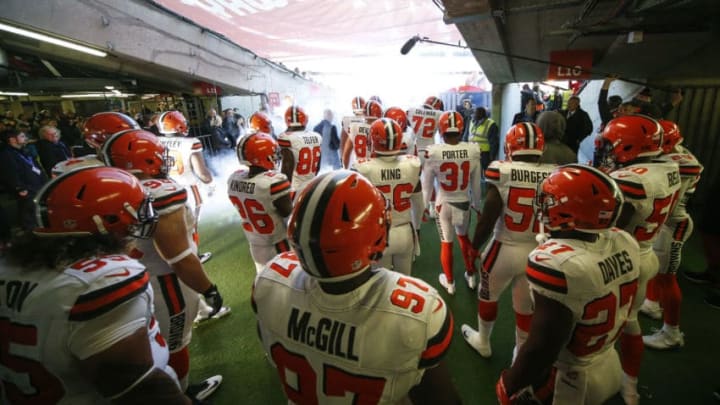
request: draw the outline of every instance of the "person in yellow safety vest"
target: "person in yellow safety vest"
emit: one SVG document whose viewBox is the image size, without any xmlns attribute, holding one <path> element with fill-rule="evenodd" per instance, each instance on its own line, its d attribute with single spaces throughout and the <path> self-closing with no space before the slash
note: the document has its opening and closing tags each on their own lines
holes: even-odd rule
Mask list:
<svg viewBox="0 0 720 405">
<path fill-rule="evenodd" d="M 499 140 L 499 129 L 496 123 L 488 117 L 487 110 L 483 107 L 477 107 L 475 110 L 474 118 L 470 125 L 470 130 L 468 138 L 470 142 L 478 144 L 481 154 L 481 161 L 482 173 L 486 170 L 490 163 L 498 158 Z"/>
</svg>

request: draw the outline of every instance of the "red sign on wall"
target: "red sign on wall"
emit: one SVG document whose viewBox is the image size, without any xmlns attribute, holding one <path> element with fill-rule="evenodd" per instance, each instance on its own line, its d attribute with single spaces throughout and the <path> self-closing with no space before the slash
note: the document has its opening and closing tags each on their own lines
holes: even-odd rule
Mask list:
<svg viewBox="0 0 720 405">
<path fill-rule="evenodd" d="M 570 50 L 568 51 L 550 51 L 550 62 L 548 74 L 548 79 L 561 81 L 568 80 L 585 80 L 590 79 L 593 59 L 593 50 Z"/>
<path fill-rule="evenodd" d="M 216 85 L 209 83 L 201 81 L 194 81 L 193 84 L 193 94 L 201 96 L 218 96 L 222 95 L 222 88 Z"/>
<path fill-rule="evenodd" d="M 268 93 L 268 103 L 270 106 L 277 107 L 281 105 L 279 93 L 275 92 L 272 92 Z"/>
</svg>

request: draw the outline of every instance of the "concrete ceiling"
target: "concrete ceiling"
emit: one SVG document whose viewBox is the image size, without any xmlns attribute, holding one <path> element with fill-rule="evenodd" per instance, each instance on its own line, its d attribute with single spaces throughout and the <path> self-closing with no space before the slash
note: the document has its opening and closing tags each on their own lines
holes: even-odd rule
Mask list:
<svg viewBox="0 0 720 405">
<path fill-rule="evenodd" d="M 472 52 L 492 83 L 541 81 L 547 79 L 548 65 L 523 59 L 528 58 L 548 61 L 551 51 L 574 50 L 591 50 L 593 55 L 592 73 L 595 78 L 600 78 L 609 72 L 619 74 L 623 77 L 657 83 L 668 83 L 700 86 L 720 83 L 720 54 L 717 49 L 720 38 L 720 0 L 485 0 L 470 2 L 459 0 L 439 0 L 443 5 L 445 22 L 456 25 L 469 47 L 477 49 Z M 642 40 L 635 43 L 628 43 L 629 32 L 641 32 Z M 506 55 L 495 55 L 482 50 L 500 52 Z"/>
</svg>

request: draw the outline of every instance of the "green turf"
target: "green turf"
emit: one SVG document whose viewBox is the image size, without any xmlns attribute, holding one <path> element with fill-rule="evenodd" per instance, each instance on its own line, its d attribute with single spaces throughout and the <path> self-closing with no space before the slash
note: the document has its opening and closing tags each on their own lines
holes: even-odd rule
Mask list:
<svg viewBox="0 0 720 405">
<path fill-rule="evenodd" d="M 266 360 L 257 336 L 254 318 L 249 301 L 255 271 L 237 214 L 229 203 L 217 202 L 203 211 L 201 219 L 201 251 L 213 251 L 214 257 L 205 267 L 213 281 L 219 285 L 227 305 L 232 306 L 232 312 L 228 317 L 210 322 L 194 330 L 191 352 L 191 381 L 215 374 L 223 374 L 223 385 L 212 398 L 214 404 L 286 404 L 276 373 Z M 717 346 L 720 335 L 719 313 L 701 303 L 705 293 L 702 287 L 691 284 L 679 276 L 684 296 L 682 312 L 682 329 L 685 334 L 686 345 L 682 350 L 671 352 L 657 352 L 646 350 L 641 372 L 640 389 L 644 404 L 712 404 L 711 392 L 720 385 L 720 351 Z M 468 290 L 462 277 L 463 264 L 456 243 L 455 268 L 457 293 L 449 297 L 438 284 L 437 277 L 440 271 L 438 236 L 433 224 L 427 223 L 422 226 L 422 255 L 414 264 L 413 275 L 424 279 L 440 290 L 456 318 L 454 339 L 447 358 L 456 386 L 466 404 L 495 404 L 494 385 L 501 370 L 509 365 L 514 341 L 513 317 L 507 290 L 501 300 L 499 315 L 493 334 L 493 358 L 483 359 L 465 343 L 460 333 L 462 323 L 476 324 L 476 294 Z M 693 237 L 684 252 L 683 267 L 691 271 L 703 270 L 704 266 L 697 235 Z M 649 332 L 651 326 L 660 326 L 660 322 L 642 318 L 643 331 Z M 609 404 L 623 404 L 617 396 Z"/>
</svg>

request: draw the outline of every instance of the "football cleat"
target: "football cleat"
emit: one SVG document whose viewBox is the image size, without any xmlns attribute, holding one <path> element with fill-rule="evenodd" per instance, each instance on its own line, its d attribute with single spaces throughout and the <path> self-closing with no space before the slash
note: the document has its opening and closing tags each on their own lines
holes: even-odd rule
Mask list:
<svg viewBox="0 0 720 405">
<path fill-rule="evenodd" d="M 492 355 L 492 350 L 489 342 L 481 342 L 480 334 L 474 329 L 470 326 L 464 323 L 461 328 L 462 334 L 465 341 L 483 357 L 486 358 L 490 358 Z"/>
<path fill-rule="evenodd" d="M 210 252 L 206 252 L 199 254 L 198 257 L 201 263 L 202 264 L 203 264 L 209 261 L 212 257 L 212 253 Z"/>
<path fill-rule="evenodd" d="M 464 276 L 468 286 L 471 290 L 474 290 L 477 286 L 477 281 L 476 274 L 469 274 L 468 272 L 464 272 Z"/>
<path fill-rule="evenodd" d="M 212 316 L 209 316 L 209 313 L 200 313 L 203 311 L 198 311 L 198 314 L 195 319 L 193 326 L 197 327 L 206 323 L 212 319 L 219 319 L 229 315 L 231 311 L 230 307 L 223 306 L 217 313 Z"/>
<path fill-rule="evenodd" d="M 639 310 L 639 312 L 653 319 L 658 320 L 662 319 L 662 313 L 663 311 L 658 302 L 650 301 L 646 298 Z"/>
<path fill-rule="evenodd" d="M 626 405 L 638 405 L 639 403 L 640 396 L 637 389 L 637 378 L 630 376 L 623 372 L 621 383 L 621 389 L 620 393 Z"/>
<path fill-rule="evenodd" d="M 208 378 L 197 384 L 193 384 L 189 385 L 185 392 L 187 396 L 191 398 L 195 401 L 204 401 L 215 392 L 222 382 L 223 378 L 221 375 L 216 375 Z"/>
<path fill-rule="evenodd" d="M 455 291 L 455 285 L 454 281 L 451 283 L 449 283 L 445 274 L 441 273 L 439 276 L 439 282 L 447 291 L 449 295 L 454 295 Z"/>
<path fill-rule="evenodd" d="M 659 350 L 679 349 L 684 346 L 684 334 L 681 332 L 671 333 L 663 328 L 650 335 L 643 336 L 643 343 L 648 347 Z"/>
</svg>

